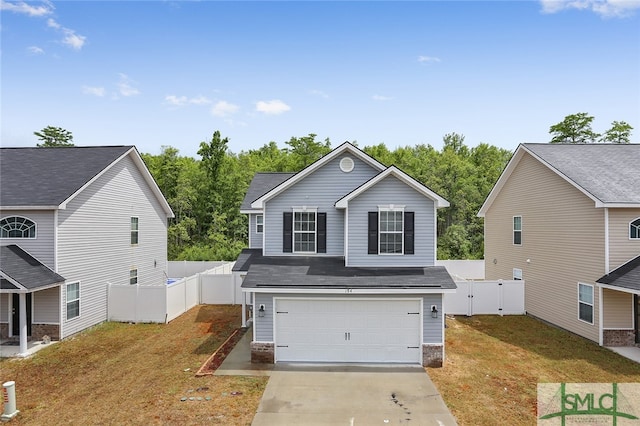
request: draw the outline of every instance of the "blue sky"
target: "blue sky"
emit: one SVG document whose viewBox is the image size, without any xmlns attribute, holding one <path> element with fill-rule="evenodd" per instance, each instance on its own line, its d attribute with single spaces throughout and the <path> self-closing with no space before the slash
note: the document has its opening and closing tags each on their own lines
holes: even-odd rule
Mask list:
<svg viewBox="0 0 640 426">
<path fill-rule="evenodd" d="M 183 155 L 195 156 L 200 141 L 210 140 L 213 131 L 220 130 L 234 152 L 258 148 L 272 140 L 282 147 L 288 139 L 314 133 L 336 146 L 347 139 L 363 146 L 385 143 L 389 148 L 425 143 L 440 148 L 445 133 L 462 133 L 469 147 L 485 142 L 512 150 L 521 142 L 548 142 L 550 126 L 572 113 L 586 112 L 594 116 L 593 129 L 603 133 L 615 119 L 633 125 L 633 142 L 640 142 L 640 1 L 588 0 L 563 1 L 337 2 L 97 1 L 29 2 L 1 0 L 1 142 L 3 146 L 34 146 L 39 141 L 32 133 L 52 124 L 73 132 L 75 145 L 136 145 L 141 152 L 159 154 L 162 144 L 178 148 Z"/>
</svg>

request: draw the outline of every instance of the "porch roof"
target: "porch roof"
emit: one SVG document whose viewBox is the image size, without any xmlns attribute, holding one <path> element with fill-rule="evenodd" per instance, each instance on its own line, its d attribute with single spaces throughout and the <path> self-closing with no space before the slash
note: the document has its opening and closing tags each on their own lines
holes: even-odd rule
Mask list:
<svg viewBox="0 0 640 426">
<path fill-rule="evenodd" d="M 0 272 L 3 277 L 0 281 L 0 289 L 5 290 L 34 290 L 45 287 L 64 282 L 65 278 L 56 273 L 36 259 L 17 245 L 8 245 L 0 247 Z"/>
<path fill-rule="evenodd" d="M 621 266 L 600 278 L 595 282 L 599 283 L 636 291 L 640 291 L 640 255 Z"/>
</svg>

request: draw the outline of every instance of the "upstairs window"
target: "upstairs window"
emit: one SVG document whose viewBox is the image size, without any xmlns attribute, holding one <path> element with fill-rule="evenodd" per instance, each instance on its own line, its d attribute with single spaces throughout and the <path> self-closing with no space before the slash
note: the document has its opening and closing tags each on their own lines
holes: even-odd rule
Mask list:
<svg viewBox="0 0 640 426">
<path fill-rule="evenodd" d="M 36 224 L 29 219 L 17 216 L 10 217 L 7 217 L 0 220 L 0 238 L 26 238 L 32 239 L 36 238 Z"/>
<path fill-rule="evenodd" d="M 520 216 L 514 216 L 513 219 L 513 244 L 516 245 L 521 245 L 522 243 L 522 217 Z"/>
<path fill-rule="evenodd" d="M 513 271 L 513 280 L 522 280 L 523 275 L 522 274 L 522 269 L 514 268 Z"/>
<path fill-rule="evenodd" d="M 293 239 L 294 252 L 307 252 L 314 253 L 316 250 L 316 211 L 294 211 L 293 224 Z"/>
<path fill-rule="evenodd" d="M 403 218 L 405 210 L 396 208 L 390 208 L 388 209 L 379 209 L 379 254 L 403 254 L 403 246 L 404 224 Z"/>
<path fill-rule="evenodd" d="M 264 218 L 262 214 L 258 215 L 256 215 L 256 233 L 263 233 L 264 223 Z"/>
<path fill-rule="evenodd" d="M 139 240 L 139 218 L 137 217 L 131 217 L 130 234 L 130 239 L 131 245 L 137 245 Z"/>
<path fill-rule="evenodd" d="M 638 218 L 630 223 L 629 234 L 629 238 L 632 239 L 640 239 L 640 218 Z"/>
<path fill-rule="evenodd" d="M 134 285 L 138 283 L 138 270 L 136 269 L 131 269 L 130 272 L 130 285 Z"/>
</svg>

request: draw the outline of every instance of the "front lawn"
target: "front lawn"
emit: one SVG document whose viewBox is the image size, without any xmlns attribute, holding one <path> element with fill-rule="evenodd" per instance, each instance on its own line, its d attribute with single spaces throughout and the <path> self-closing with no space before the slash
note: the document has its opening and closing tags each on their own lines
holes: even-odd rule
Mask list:
<svg viewBox="0 0 640 426">
<path fill-rule="evenodd" d="M 256 377 L 218 376 L 195 377 L 196 371 L 240 324 L 240 307 L 225 305 L 203 305 L 194 308 L 168 324 L 141 324 L 105 323 L 41 351 L 27 360 L 0 360 L 0 381 L 15 380 L 17 407 L 20 413 L 12 423 L 23 425 L 64 424 L 88 425 L 161 424 L 166 425 L 203 424 L 248 425 L 252 422 L 268 378 Z"/>
<path fill-rule="evenodd" d="M 536 423 L 536 395 L 538 383 L 640 382 L 640 365 L 594 343 L 526 316 L 475 316 L 471 317 L 447 317 L 446 342 L 446 360 L 442 369 L 428 368 L 428 373 L 461 426 L 468 425 L 530 425 Z"/>
</svg>

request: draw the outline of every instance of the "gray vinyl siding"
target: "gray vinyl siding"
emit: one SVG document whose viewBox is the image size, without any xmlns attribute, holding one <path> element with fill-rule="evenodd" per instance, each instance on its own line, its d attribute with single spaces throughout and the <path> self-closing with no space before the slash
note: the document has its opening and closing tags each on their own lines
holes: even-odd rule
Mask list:
<svg viewBox="0 0 640 426">
<path fill-rule="evenodd" d="M 38 291 L 33 293 L 33 307 L 32 322 L 40 324 L 59 324 L 60 320 L 60 286 Z"/>
<path fill-rule="evenodd" d="M 422 267 L 435 265 L 435 249 L 434 202 L 407 185 L 393 176 L 388 176 L 373 187 L 349 202 L 348 211 L 348 241 L 347 266 L 357 267 L 368 266 L 411 266 Z M 368 212 L 377 211 L 380 205 L 387 206 L 391 204 L 398 206 L 404 205 L 405 212 L 414 212 L 415 246 L 415 254 L 409 255 L 368 255 Z"/>
<path fill-rule="evenodd" d="M 53 270 L 55 270 L 54 229 L 54 211 L 4 210 L 0 212 L 0 219 L 7 217 L 16 216 L 25 217 L 36 223 L 36 239 L 20 238 L 4 238 L 0 239 L 0 245 L 4 246 L 14 244 L 19 246 L 41 262 Z"/>
<path fill-rule="evenodd" d="M 274 298 L 281 298 L 285 297 L 296 298 L 308 298 L 312 296 L 308 295 L 296 294 L 278 294 L 256 293 L 254 310 L 255 316 L 253 325 L 256 331 L 256 341 L 263 342 L 274 342 Z M 442 312 L 442 294 L 434 294 L 419 296 L 408 294 L 400 295 L 382 295 L 368 296 L 375 299 L 384 298 L 409 298 L 422 297 L 423 301 L 423 343 L 443 343 L 442 318 L 432 319 L 430 313 L 430 308 L 433 304 L 437 305 L 439 312 Z M 337 295 L 323 294 L 317 296 L 320 298 L 338 298 L 345 299 L 345 295 Z M 257 312 L 261 303 L 265 305 L 265 317 L 258 317 Z M 357 299 L 368 298 L 365 295 L 357 295 L 352 297 Z"/>
<path fill-rule="evenodd" d="M 5 293 L 1 293 L 0 296 L 0 323 L 8 323 L 9 321 L 9 309 L 8 305 L 9 301 L 9 294 Z"/>
<path fill-rule="evenodd" d="M 256 217 L 259 214 L 249 214 L 249 248 L 262 248 L 263 244 L 263 233 L 256 233 Z M 264 225 L 263 228 L 264 231 Z"/>
<path fill-rule="evenodd" d="M 293 207 L 304 206 L 318 208 L 317 212 L 327 212 L 327 252 L 320 255 L 333 256 L 344 256 L 344 211 L 335 209 L 335 202 L 377 174 L 377 170 L 353 155 L 343 154 L 317 169 L 311 174 L 265 203 L 265 247 L 264 254 L 269 256 L 286 255 L 295 255 L 295 253 L 283 253 L 283 212 L 291 212 Z M 347 156 L 351 157 L 354 162 L 354 169 L 349 173 L 342 172 L 339 166 L 340 160 Z"/>
<path fill-rule="evenodd" d="M 129 284 L 129 272 L 132 267 L 138 269 L 138 285 L 166 285 L 167 236 L 166 215 L 129 155 L 116 163 L 68 204 L 67 209 L 59 211 L 58 250 L 58 271 L 69 283 L 80 281 L 80 317 L 66 321 L 66 289 L 62 290 L 61 307 L 63 313 L 62 338 L 68 336 L 107 319 L 107 284 Z M 132 216 L 139 217 L 139 243 L 133 247 L 130 243 L 130 220 Z"/>
<path fill-rule="evenodd" d="M 444 342 L 443 337 L 443 329 L 441 316 L 443 312 L 442 305 L 442 294 L 431 294 L 423 296 L 423 343 L 432 344 L 439 344 Z M 438 311 L 438 318 L 431 318 L 431 306 L 436 304 Z"/>
</svg>

